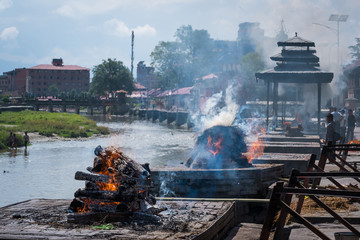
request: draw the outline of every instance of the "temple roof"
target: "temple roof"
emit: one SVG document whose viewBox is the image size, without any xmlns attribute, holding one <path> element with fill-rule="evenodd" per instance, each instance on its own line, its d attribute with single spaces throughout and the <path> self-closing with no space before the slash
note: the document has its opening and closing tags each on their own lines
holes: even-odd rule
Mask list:
<svg viewBox="0 0 360 240">
<path fill-rule="evenodd" d="M 286 47 L 284 46 L 288 46 L 309 47 L 315 47 L 315 43 L 311 41 L 303 39 L 303 38 L 297 36 L 297 33 L 295 33 L 295 37 L 289 39 L 285 41 L 281 41 L 277 43 L 279 47 L 281 46 Z"/>
<path fill-rule="evenodd" d="M 263 80 L 272 82 L 291 83 L 330 83 L 332 80 L 334 75 L 332 72 L 316 71 L 277 71 L 273 69 L 269 69 L 271 70 L 266 70 L 255 74 L 255 77 L 259 79 L 263 79 Z"/>
<path fill-rule="evenodd" d="M 288 54 L 284 52 L 283 52 L 269 58 L 274 61 L 287 62 L 319 62 L 319 58 L 316 56 L 312 54 L 302 54 L 304 53 L 296 54 Z M 300 51 L 303 52 L 305 51 Z"/>
<path fill-rule="evenodd" d="M 276 62 L 277 66 L 271 69 L 256 73 L 255 75 L 257 79 L 262 79 L 269 82 L 290 83 L 329 83 L 332 81 L 334 74 L 330 72 L 321 71 L 318 67 L 320 66 L 319 62 L 319 58 L 315 55 L 316 51 L 314 50 L 310 50 L 309 47 L 315 47 L 315 43 L 299 37 L 298 38 L 297 33 L 294 37 L 282 42 L 278 42 L 278 46 L 283 46 L 282 52 L 269 58 Z M 291 46 L 292 48 L 286 48 L 287 46 Z"/>
</svg>

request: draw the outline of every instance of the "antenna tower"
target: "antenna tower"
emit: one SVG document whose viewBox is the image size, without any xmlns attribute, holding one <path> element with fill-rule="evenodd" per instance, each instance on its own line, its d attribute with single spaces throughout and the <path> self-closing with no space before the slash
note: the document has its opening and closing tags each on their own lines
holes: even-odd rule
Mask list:
<svg viewBox="0 0 360 240">
<path fill-rule="evenodd" d="M 134 31 L 132 31 L 131 40 L 131 73 L 132 77 L 134 77 L 133 74 L 133 70 L 134 54 Z"/>
</svg>

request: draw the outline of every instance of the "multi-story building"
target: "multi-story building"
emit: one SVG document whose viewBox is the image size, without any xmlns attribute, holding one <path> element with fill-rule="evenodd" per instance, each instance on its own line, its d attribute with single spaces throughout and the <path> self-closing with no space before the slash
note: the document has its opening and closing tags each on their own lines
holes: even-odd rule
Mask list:
<svg viewBox="0 0 360 240">
<path fill-rule="evenodd" d="M 2 92 L 4 94 L 12 96 L 22 96 L 26 89 L 26 69 L 24 68 L 18 68 L 11 71 L 5 72 L 3 73 L 5 74 L 0 76 L 0 89 Z"/>
<path fill-rule="evenodd" d="M 43 64 L 28 68 L 18 68 L 8 72 L 4 72 L 4 75 L 0 75 L 0 89 L 4 95 L 5 94 L 12 96 L 22 96 L 26 93 L 36 96 L 50 95 L 49 88 L 51 85 L 55 85 L 59 91 L 59 93 L 63 92 L 67 93 L 74 89 L 78 92 L 88 91 L 90 87 L 90 69 L 74 65 L 63 65 L 63 60 L 61 59 L 53 59 L 51 64 Z"/>
<path fill-rule="evenodd" d="M 62 58 L 59 59 L 53 59 L 52 64 L 43 64 L 32 67 L 27 69 L 26 82 L 26 92 L 36 96 L 45 95 L 49 94 L 48 88 L 52 85 L 54 85 L 58 88 L 59 92 L 69 92 L 74 88 L 77 92 L 88 91 L 90 87 L 90 68 L 81 67 L 76 65 L 63 65 Z"/>
<path fill-rule="evenodd" d="M 137 82 L 144 86 L 148 89 L 155 89 L 159 87 L 159 80 L 157 76 L 154 72 L 154 68 L 153 67 L 149 67 L 144 64 L 144 61 L 140 61 L 137 65 Z"/>
</svg>

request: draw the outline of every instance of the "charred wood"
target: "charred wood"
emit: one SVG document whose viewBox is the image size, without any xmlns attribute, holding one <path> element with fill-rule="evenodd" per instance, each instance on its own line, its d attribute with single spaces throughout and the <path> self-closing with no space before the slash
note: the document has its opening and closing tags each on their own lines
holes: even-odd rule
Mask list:
<svg viewBox="0 0 360 240">
<path fill-rule="evenodd" d="M 88 198 L 101 200 L 108 201 L 116 201 L 120 202 L 123 201 L 130 202 L 134 200 L 136 196 L 132 195 L 128 195 L 113 191 L 91 191 L 80 189 L 78 189 L 74 194 L 75 198 L 79 198 L 83 197 Z"/>
<path fill-rule="evenodd" d="M 108 183 L 110 181 L 111 177 L 111 176 L 99 174 L 90 173 L 86 173 L 81 171 L 77 171 L 75 175 L 75 179 L 78 180 L 86 180 L 94 182 L 101 182 Z"/>
</svg>

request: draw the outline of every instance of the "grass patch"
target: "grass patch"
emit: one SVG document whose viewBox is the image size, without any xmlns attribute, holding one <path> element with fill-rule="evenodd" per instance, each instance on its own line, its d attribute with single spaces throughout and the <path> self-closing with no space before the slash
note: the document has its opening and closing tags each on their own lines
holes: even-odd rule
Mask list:
<svg viewBox="0 0 360 240">
<path fill-rule="evenodd" d="M 26 110 L 19 112 L 4 112 L 0 114 L 0 125 L 11 125 L 11 127 L 0 127 L 0 142 L 6 145 L 7 138 L 10 131 L 17 132 L 37 132 L 41 135 L 50 137 L 55 134 L 59 136 L 68 138 L 89 137 L 95 134 L 108 134 L 109 130 L 105 127 L 96 125 L 96 122 L 78 114 L 66 113 L 39 112 Z M 23 137 L 19 135 L 19 138 L 23 140 Z"/>
</svg>

